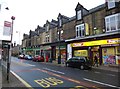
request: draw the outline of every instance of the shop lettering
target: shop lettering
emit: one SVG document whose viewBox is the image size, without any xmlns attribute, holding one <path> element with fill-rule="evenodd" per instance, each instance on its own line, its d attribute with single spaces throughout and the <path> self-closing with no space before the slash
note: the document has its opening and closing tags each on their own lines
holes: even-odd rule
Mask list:
<svg viewBox="0 0 120 89">
<path fill-rule="evenodd" d="M 46 78 L 39 80 L 33 80 L 41 86 L 41 87 L 46 88 L 50 87 L 51 86 L 55 86 L 59 84 L 62 84 L 64 82 L 61 80 L 57 79 L 53 77 L 49 77 L 51 78 Z"/>
</svg>

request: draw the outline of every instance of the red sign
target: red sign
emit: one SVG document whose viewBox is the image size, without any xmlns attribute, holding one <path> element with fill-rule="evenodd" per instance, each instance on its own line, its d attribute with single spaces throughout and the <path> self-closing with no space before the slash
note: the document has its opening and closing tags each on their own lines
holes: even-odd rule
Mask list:
<svg viewBox="0 0 120 89">
<path fill-rule="evenodd" d="M 5 27 L 11 27 L 11 22 L 5 21 L 4 24 Z"/>
</svg>

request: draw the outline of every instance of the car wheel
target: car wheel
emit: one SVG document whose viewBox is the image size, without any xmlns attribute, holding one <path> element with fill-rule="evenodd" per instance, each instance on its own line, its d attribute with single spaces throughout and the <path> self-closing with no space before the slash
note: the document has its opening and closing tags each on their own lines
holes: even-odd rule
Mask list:
<svg viewBox="0 0 120 89">
<path fill-rule="evenodd" d="M 83 64 L 82 66 L 81 64 L 80 69 L 83 70 L 84 68 Z"/>
</svg>

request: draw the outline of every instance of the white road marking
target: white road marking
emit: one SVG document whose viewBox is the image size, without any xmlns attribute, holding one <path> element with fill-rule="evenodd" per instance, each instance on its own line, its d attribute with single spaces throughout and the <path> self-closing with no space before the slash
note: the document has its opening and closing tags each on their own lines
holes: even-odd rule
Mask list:
<svg viewBox="0 0 120 89">
<path fill-rule="evenodd" d="M 58 71 L 47 68 L 43 68 L 43 69 L 48 70 L 54 72 L 61 74 L 65 74 L 65 73 Z"/>
<path fill-rule="evenodd" d="M 26 65 L 31 66 L 36 66 L 31 64 L 26 63 L 25 62 Z"/>
<path fill-rule="evenodd" d="M 107 74 L 107 75 L 112 76 L 117 76 L 112 74 Z"/>
<path fill-rule="evenodd" d="M 94 73 L 100 74 L 100 72 L 95 71 Z"/>
<path fill-rule="evenodd" d="M 36 66 L 31 64 L 30 64 L 18 61 L 16 61 L 16 62 L 12 60 L 12 62 L 13 62 L 20 65 L 25 66 Z"/>
<path fill-rule="evenodd" d="M 87 81 L 96 83 L 107 86 L 117 88 L 119 89 L 120 87 L 108 84 L 97 81 L 85 78 L 82 78 Z"/>
</svg>

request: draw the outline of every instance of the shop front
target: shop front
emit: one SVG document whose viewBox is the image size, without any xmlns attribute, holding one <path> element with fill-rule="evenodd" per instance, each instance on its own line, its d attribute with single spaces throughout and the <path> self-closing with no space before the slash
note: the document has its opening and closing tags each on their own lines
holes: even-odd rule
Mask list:
<svg viewBox="0 0 120 89">
<path fill-rule="evenodd" d="M 64 63 L 66 59 L 66 46 L 65 45 L 61 45 L 60 48 L 61 59 L 61 63 Z M 59 48 L 60 47 L 56 46 L 56 59 L 58 59 L 59 53 Z"/>
<path fill-rule="evenodd" d="M 44 58 L 44 61 L 47 62 L 48 62 L 51 57 L 51 46 L 41 46 L 41 48 L 40 52 L 41 56 L 45 57 Z"/>
<path fill-rule="evenodd" d="M 34 49 L 32 48 L 23 48 L 23 54 L 32 55 L 33 57 L 34 53 Z"/>
<path fill-rule="evenodd" d="M 96 55 L 98 59 L 98 61 L 100 65 L 103 64 L 119 64 L 120 62 L 120 43 L 119 45 L 120 38 L 115 38 L 111 39 L 97 40 L 93 41 L 81 42 L 68 44 L 68 47 L 70 48 L 67 49 L 68 57 L 79 56 L 84 56 L 89 58 L 92 62 L 93 64 L 94 60 L 94 56 Z M 70 54 L 72 55 L 69 55 Z"/>
</svg>

